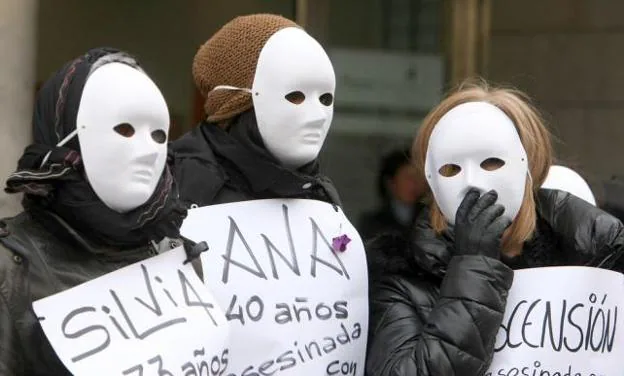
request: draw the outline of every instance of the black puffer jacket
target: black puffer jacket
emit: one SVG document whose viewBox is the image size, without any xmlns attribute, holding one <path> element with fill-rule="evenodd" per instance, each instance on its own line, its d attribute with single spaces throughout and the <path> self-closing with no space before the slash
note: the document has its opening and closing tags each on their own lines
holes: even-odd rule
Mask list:
<svg viewBox="0 0 624 376">
<path fill-rule="evenodd" d="M 228 131 L 213 123 L 202 122 L 193 130 L 172 143 L 170 147 L 170 162 L 176 180 L 179 184 L 180 198 L 189 206 L 194 205 L 201 206 L 257 199 L 284 198 L 303 198 L 319 200 L 340 205 L 338 193 L 330 180 L 319 172 L 318 162 L 314 162 L 296 171 L 284 168 L 274 159 L 264 147 L 258 131 L 254 111 L 249 110 L 233 119 Z"/>
<path fill-rule="evenodd" d="M 32 307 L 32 302 L 62 291 L 157 254 L 159 251 L 148 245 L 138 249 L 120 251 L 116 248 L 97 247 L 90 241 L 81 236 L 63 220 L 50 212 L 38 212 L 34 216 L 28 210 L 15 217 L 0 221 L 0 375 L 40 376 L 49 375 L 61 376 L 70 374 L 62 364 L 49 344 L 38 322 Z M 181 242 L 177 240 L 164 242 L 162 251 L 179 246 Z"/>
<path fill-rule="evenodd" d="M 525 244 L 522 255 L 515 259 L 501 261 L 481 256 L 453 256 L 451 235 L 437 238 L 425 221 L 420 222 L 411 239 L 387 235 L 369 244 L 371 276 L 371 315 L 367 365 L 367 374 L 371 376 L 474 376 L 483 375 L 491 361 L 495 339 L 504 314 L 507 294 L 513 279 L 513 268 L 572 265 L 601 267 L 624 272 L 624 226 L 617 219 L 580 199 L 560 191 L 543 190 L 538 193 L 538 209 L 539 215 L 537 235 L 534 240 Z"/>
</svg>

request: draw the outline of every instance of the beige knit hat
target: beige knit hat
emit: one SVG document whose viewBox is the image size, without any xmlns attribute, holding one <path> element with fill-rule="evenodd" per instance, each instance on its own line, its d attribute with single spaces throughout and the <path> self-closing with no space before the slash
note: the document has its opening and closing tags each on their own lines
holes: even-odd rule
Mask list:
<svg viewBox="0 0 624 376">
<path fill-rule="evenodd" d="M 270 37 L 281 29 L 289 27 L 299 27 L 296 23 L 281 16 L 269 14 L 255 14 L 235 18 L 225 25 L 200 47 L 194 58 L 192 69 L 195 85 L 205 98 L 204 108 L 209 122 L 222 122 L 250 109 L 253 105 L 250 93 L 236 90 L 212 90 L 217 86 L 223 85 L 251 89 L 260 52 Z"/>
</svg>

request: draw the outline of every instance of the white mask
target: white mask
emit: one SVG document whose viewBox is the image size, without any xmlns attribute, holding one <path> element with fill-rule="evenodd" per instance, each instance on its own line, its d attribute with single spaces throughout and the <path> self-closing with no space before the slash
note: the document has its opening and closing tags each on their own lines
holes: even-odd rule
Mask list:
<svg viewBox="0 0 624 376">
<path fill-rule="evenodd" d="M 113 62 L 97 68 L 88 78 L 84 87 L 77 115 L 77 130 L 81 153 L 88 181 L 96 194 L 108 207 L 119 212 L 131 211 L 145 203 L 152 195 L 162 174 L 166 162 L 167 146 L 166 140 L 169 128 L 169 112 L 162 94 L 153 81 L 144 73 L 123 63 Z"/>
<path fill-rule="evenodd" d="M 541 188 L 562 190 L 570 193 L 582 199 L 595 206 L 596 205 L 596 201 L 591 189 L 587 182 L 575 171 L 566 167 L 557 165 L 554 165 L 550 167 L 548 175 Z"/>
<path fill-rule="evenodd" d="M 478 189 L 482 194 L 494 189 L 498 194 L 497 203 L 503 205 L 505 209 L 503 216 L 512 220 L 516 217 L 524 198 L 526 180 L 529 176 L 526 152 L 522 144 L 514 124 L 504 112 L 495 106 L 484 102 L 469 102 L 457 106 L 445 114 L 435 126 L 430 138 L 426 155 L 425 170 L 426 176 L 440 210 L 450 224 L 454 224 L 457 209 L 468 191 L 472 188 Z"/>
<path fill-rule="evenodd" d="M 218 86 L 214 89 L 244 90 L 252 94 L 254 108 L 260 134 L 268 151 L 284 165 L 290 168 L 299 168 L 317 158 L 323 145 L 332 121 L 335 86 L 335 74 L 330 59 L 320 44 L 303 30 L 295 27 L 288 27 L 277 32 L 269 38 L 261 51 L 255 73 L 252 89 L 226 86 Z"/>
</svg>

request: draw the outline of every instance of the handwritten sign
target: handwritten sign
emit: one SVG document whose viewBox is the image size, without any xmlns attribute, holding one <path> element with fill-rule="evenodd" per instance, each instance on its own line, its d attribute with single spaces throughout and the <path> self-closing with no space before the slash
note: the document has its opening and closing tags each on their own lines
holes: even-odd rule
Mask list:
<svg viewBox="0 0 624 376">
<path fill-rule="evenodd" d="M 509 295 L 503 322 L 497 336 L 494 359 L 486 376 L 621 376 L 624 351 L 624 275 L 612 271 L 583 267 L 550 267 L 516 271 L 512 288 Z"/>
<path fill-rule="evenodd" d="M 156 375 L 160 376 L 187 375 L 221 375 L 228 363 L 227 341 L 228 325 L 223 312 L 213 296 L 200 280 L 190 264 L 183 265 L 186 255 L 181 247 L 118 270 L 65 291 L 34 302 L 33 307 L 44 331 L 55 351 L 66 367 L 75 375 L 124 375 L 139 376 Z"/>
<path fill-rule="evenodd" d="M 211 250 L 202 255 L 205 282 L 214 293 L 220 305 L 225 309 L 231 332 L 230 362 L 224 375 L 239 376 L 280 375 L 363 375 L 368 327 L 368 284 L 366 260 L 362 240 L 341 210 L 323 202 L 310 200 L 258 200 L 191 209 L 181 231 L 184 236 L 197 241 L 206 240 Z M 343 252 L 332 250 L 332 239 L 346 234 L 352 240 Z"/>
</svg>

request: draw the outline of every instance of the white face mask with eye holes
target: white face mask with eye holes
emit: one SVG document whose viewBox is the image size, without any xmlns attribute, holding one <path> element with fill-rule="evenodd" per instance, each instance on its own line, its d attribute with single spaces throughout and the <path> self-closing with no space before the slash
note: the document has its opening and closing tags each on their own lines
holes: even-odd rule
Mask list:
<svg viewBox="0 0 624 376">
<path fill-rule="evenodd" d="M 289 168 L 298 168 L 316 159 L 323 145 L 332 121 L 335 86 L 335 74 L 330 59 L 320 44 L 303 30 L 294 26 L 280 30 L 270 37 L 261 51 L 256 69 L 252 88 L 238 88 L 224 85 L 215 87 L 215 90 L 243 90 L 251 93 L 259 131 L 265 145 L 269 152 L 285 166 Z"/>
<path fill-rule="evenodd" d="M 498 193 L 498 204 L 504 205 L 505 211 L 503 216 L 513 220 L 518 213 L 524 199 L 526 178 L 529 178 L 527 156 L 517 131 L 511 119 L 501 110 L 495 106 L 484 102 L 470 102 L 456 106 L 444 115 L 436 125 L 429 140 L 425 164 L 425 173 L 437 204 L 449 223 L 454 224 L 457 209 L 468 191 L 472 188 L 478 189 L 482 194 L 493 189 Z"/>
<path fill-rule="evenodd" d="M 123 63 L 113 62 L 97 68 L 88 78 L 84 87 L 77 116 L 77 132 L 84 166 L 88 181 L 96 194 L 107 206 L 118 212 L 128 212 L 144 204 L 154 192 L 165 166 L 167 150 L 167 140 L 170 119 L 168 109 L 163 96 L 153 81 L 144 73 Z"/>
</svg>

